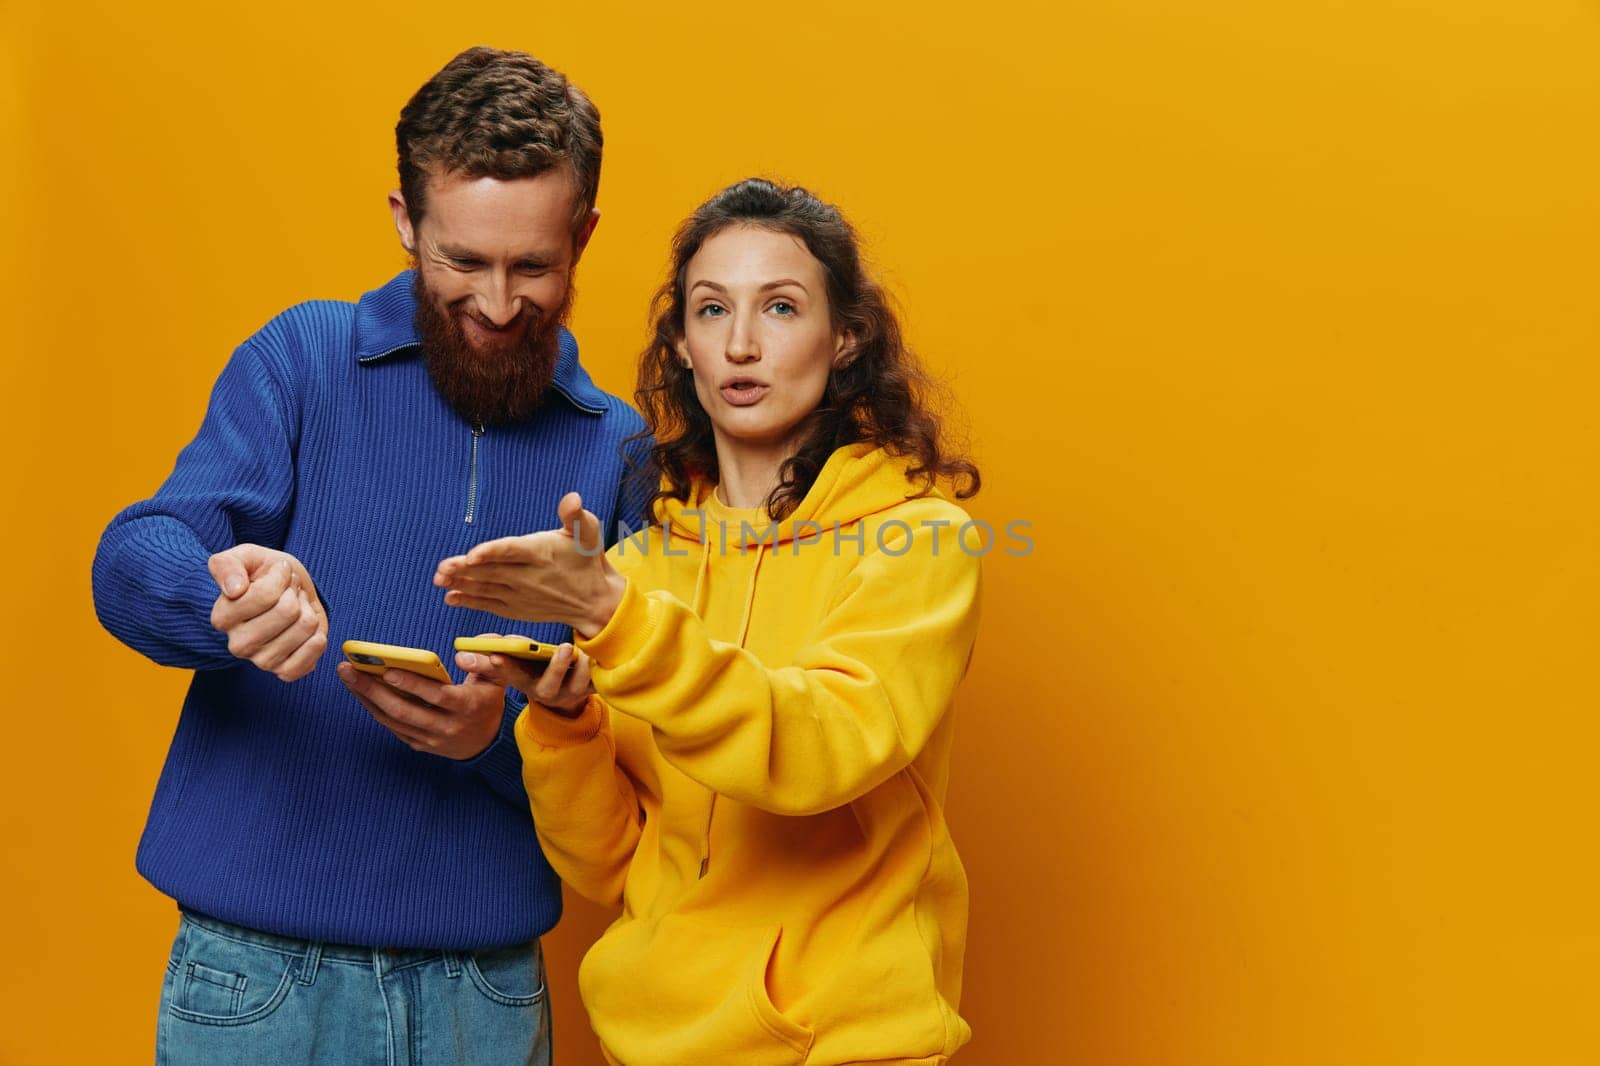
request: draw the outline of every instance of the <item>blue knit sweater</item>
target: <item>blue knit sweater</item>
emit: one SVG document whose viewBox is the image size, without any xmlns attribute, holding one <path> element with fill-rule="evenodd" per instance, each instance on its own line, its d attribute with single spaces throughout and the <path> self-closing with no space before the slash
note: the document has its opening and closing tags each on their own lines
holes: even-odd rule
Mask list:
<svg viewBox="0 0 1600 1066">
<path fill-rule="evenodd" d="M 500 738 L 483 754 L 467 763 L 415 752 L 376 723 L 335 677 L 341 642 L 353 638 L 434 649 L 453 668 L 452 638 L 512 626 L 489 614 L 449 607 L 430 581 L 436 562 L 486 539 L 554 527 L 560 495 L 576 488 L 607 530 L 638 520 L 653 483 L 627 478 L 618 445 L 643 425 L 636 412 L 596 387 L 578 363 L 576 344 L 564 330 L 553 392 L 529 421 L 477 434 L 432 388 L 418 347 L 410 273 L 359 300 L 302 304 L 278 316 L 237 349 L 216 383 L 202 427 L 156 495 L 119 513 L 102 537 L 92 572 L 97 613 L 112 634 L 159 663 L 195 670 L 138 851 L 138 869 L 153 885 L 186 906 L 228 921 L 284 935 L 363 945 L 473 949 L 530 940 L 551 928 L 561 915 L 560 885 L 535 841 L 512 725 L 521 698 L 511 693 Z M 219 590 L 207 570 L 208 555 L 244 541 L 281 549 L 302 560 L 330 611 L 329 649 L 311 675 L 289 684 L 232 656 L 208 617 Z M 516 624 L 514 630 L 551 643 L 569 638 L 564 626 Z"/>
</svg>

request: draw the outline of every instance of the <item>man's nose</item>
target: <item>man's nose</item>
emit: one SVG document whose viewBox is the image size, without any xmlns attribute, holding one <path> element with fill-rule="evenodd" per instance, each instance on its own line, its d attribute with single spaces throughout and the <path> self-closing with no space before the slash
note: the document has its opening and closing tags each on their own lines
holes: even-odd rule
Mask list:
<svg viewBox="0 0 1600 1066">
<path fill-rule="evenodd" d="M 508 280 L 503 277 L 491 277 L 486 280 L 476 293 L 476 306 L 480 315 L 495 326 L 502 328 L 514 320 L 523 308 L 523 299 L 514 293 Z"/>
</svg>

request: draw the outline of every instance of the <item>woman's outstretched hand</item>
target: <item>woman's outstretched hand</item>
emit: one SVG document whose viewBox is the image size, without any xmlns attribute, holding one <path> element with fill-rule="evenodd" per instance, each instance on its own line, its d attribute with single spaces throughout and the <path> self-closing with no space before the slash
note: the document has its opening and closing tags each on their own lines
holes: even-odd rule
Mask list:
<svg viewBox="0 0 1600 1066">
<path fill-rule="evenodd" d="M 598 518 L 583 508 L 580 494 L 570 491 L 558 506 L 559 529 L 483 542 L 465 554 L 440 561 L 433 582 L 446 590 L 446 604 L 487 611 L 508 619 L 557 622 L 570 625 L 581 638 L 593 637 L 609 622 L 626 589 L 626 581 L 610 564 L 603 552 L 604 539 Z"/>
</svg>

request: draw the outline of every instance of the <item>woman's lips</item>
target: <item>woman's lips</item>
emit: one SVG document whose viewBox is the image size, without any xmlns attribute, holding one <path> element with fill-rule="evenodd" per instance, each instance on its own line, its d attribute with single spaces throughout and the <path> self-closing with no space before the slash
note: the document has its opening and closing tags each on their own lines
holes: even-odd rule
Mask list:
<svg viewBox="0 0 1600 1066">
<path fill-rule="evenodd" d="M 722 386 L 719 391 L 728 403 L 735 406 L 749 406 L 758 402 L 769 390 L 770 386 L 750 381 L 732 381 Z"/>
</svg>

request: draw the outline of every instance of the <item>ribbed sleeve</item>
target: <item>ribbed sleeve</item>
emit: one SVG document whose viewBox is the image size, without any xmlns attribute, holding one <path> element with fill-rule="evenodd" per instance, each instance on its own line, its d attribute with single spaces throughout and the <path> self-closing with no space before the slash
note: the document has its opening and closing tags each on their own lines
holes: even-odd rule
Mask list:
<svg viewBox="0 0 1600 1066">
<path fill-rule="evenodd" d="M 98 549 L 92 572 L 96 610 L 103 624 L 122 641 L 163 664 L 196 668 L 218 668 L 234 665 L 223 637 L 210 626 L 209 615 L 219 590 L 206 569 L 209 555 L 239 543 L 281 544 L 292 499 L 296 437 L 280 380 L 272 373 L 259 347 L 247 343 L 236 352 L 215 384 L 200 432 L 178 458 L 175 469 L 154 498 L 131 506 L 112 520 Z"/>
</svg>

